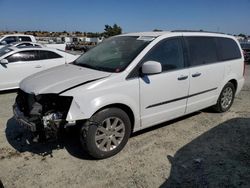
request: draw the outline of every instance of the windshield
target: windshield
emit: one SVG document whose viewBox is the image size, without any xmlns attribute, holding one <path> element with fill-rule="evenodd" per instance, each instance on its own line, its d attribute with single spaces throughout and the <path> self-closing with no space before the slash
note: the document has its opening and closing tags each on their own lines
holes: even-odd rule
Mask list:
<svg viewBox="0 0 250 188">
<path fill-rule="evenodd" d="M 100 44 L 84 54 L 75 61 L 74 64 L 85 67 L 103 71 L 112 72 L 119 72 L 123 71 L 140 52 L 153 40 L 153 38 L 150 40 L 147 38 L 138 37 L 134 36 L 120 36 L 118 37 L 114 37 L 106 40 Z"/>
<path fill-rule="evenodd" d="M 6 47 L 5 47 L 4 47 L 0 49 L 0 57 L 14 50 L 11 49 Z"/>
</svg>

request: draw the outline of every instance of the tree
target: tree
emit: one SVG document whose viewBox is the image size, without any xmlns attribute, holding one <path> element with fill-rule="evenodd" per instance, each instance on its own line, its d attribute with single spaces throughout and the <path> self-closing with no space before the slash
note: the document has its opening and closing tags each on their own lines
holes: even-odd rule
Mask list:
<svg viewBox="0 0 250 188">
<path fill-rule="evenodd" d="M 103 34 L 106 38 L 109 37 L 121 34 L 122 32 L 122 28 L 116 24 L 114 24 L 113 27 L 109 25 L 105 25 L 104 32 Z"/>
</svg>

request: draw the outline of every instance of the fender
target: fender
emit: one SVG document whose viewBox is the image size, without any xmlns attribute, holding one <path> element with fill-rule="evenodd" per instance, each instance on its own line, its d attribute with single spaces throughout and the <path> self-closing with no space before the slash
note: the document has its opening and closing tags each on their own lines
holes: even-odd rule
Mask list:
<svg viewBox="0 0 250 188">
<path fill-rule="evenodd" d="M 118 95 L 111 94 L 107 95 L 106 95 L 95 98 L 91 100 L 83 100 L 83 98 L 74 98 L 71 104 L 69 111 L 67 115 L 66 121 L 75 121 L 79 120 L 88 119 L 99 110 L 104 107 L 107 106 L 115 104 L 122 104 L 128 106 L 132 111 L 134 115 L 135 123 L 134 129 L 135 127 L 135 129 L 140 127 L 140 118 L 139 107 L 135 100 L 125 95 L 117 94 Z"/>
</svg>

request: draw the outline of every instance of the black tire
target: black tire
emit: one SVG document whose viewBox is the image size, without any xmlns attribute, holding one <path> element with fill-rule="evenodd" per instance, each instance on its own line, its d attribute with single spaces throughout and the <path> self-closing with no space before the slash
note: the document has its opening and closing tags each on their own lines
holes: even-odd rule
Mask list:
<svg viewBox="0 0 250 188">
<path fill-rule="evenodd" d="M 218 112 L 225 112 L 229 110 L 233 103 L 235 95 L 235 89 L 234 85 L 230 82 L 228 82 L 223 88 L 217 101 L 217 103 L 214 107 L 213 109 Z M 224 93 L 226 90 L 231 90 L 232 92 L 232 98 L 230 102 L 229 101 L 228 105 L 224 106 L 226 105 L 223 105 L 223 101 Z"/>
<path fill-rule="evenodd" d="M 131 123 L 129 118 L 127 114 L 122 110 L 118 108 L 108 108 L 100 111 L 93 115 L 89 120 L 85 122 L 81 128 L 80 133 L 80 137 L 81 143 L 84 149 L 93 157 L 98 159 L 102 159 L 110 157 L 116 154 L 122 150 L 126 144 L 129 138 L 131 131 Z M 111 130 L 107 133 L 102 132 L 104 127 L 106 131 L 108 130 L 106 121 L 110 122 L 109 123 L 110 127 L 114 126 L 112 134 Z M 123 138 L 116 137 L 119 132 L 115 129 L 117 128 L 120 130 L 122 126 L 122 133 L 119 135 L 124 135 Z M 96 142 L 97 136 L 103 136 L 104 134 L 104 139 Z M 106 143 L 106 149 L 104 152 L 105 146 L 101 143 L 110 142 L 109 147 Z M 115 138 L 117 146 L 113 141 Z M 113 148 L 110 148 L 110 144 L 111 144 Z M 115 125 L 115 120 L 117 121 Z M 101 135 L 97 134 L 102 133 Z M 116 140 L 121 139 L 118 141 Z"/>
</svg>

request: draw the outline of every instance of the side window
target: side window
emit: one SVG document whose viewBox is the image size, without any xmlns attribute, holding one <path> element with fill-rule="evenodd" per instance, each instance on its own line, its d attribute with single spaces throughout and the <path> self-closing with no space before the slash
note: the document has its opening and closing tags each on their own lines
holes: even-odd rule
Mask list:
<svg viewBox="0 0 250 188">
<path fill-rule="evenodd" d="M 31 38 L 26 36 L 20 36 L 19 39 L 19 41 L 30 41 L 31 43 Z"/>
<path fill-rule="evenodd" d="M 150 61 L 155 61 L 160 62 L 162 66 L 162 70 L 165 71 L 180 69 L 184 67 L 184 62 L 183 51 L 182 46 L 181 39 L 177 38 L 172 38 L 174 39 L 168 39 L 162 42 L 161 42 L 157 45 L 147 54 L 143 60 L 143 62 Z"/>
<path fill-rule="evenodd" d="M 217 40 L 218 46 L 219 57 L 221 61 L 228 60 L 237 59 L 241 58 L 241 53 L 239 48 L 236 42 L 233 40 L 229 38 L 219 38 L 218 36 Z"/>
<path fill-rule="evenodd" d="M 62 56 L 54 52 L 48 51 L 42 51 L 41 49 L 40 54 L 40 59 L 42 60 L 49 59 L 62 58 Z"/>
<path fill-rule="evenodd" d="M 11 37 L 6 37 L 2 42 L 4 41 L 8 44 L 18 41 L 17 40 L 15 36 L 9 36 Z"/>
<path fill-rule="evenodd" d="M 13 63 L 11 62 L 26 61 L 33 61 L 38 59 L 37 53 L 38 52 L 34 50 L 32 51 L 24 51 L 15 53 L 6 58 L 9 61 L 7 62 Z"/>
<path fill-rule="evenodd" d="M 206 64 L 213 63 L 218 61 L 218 58 L 216 48 L 216 42 L 214 37 L 185 37 L 189 53 L 190 66 L 194 66 Z"/>
</svg>

